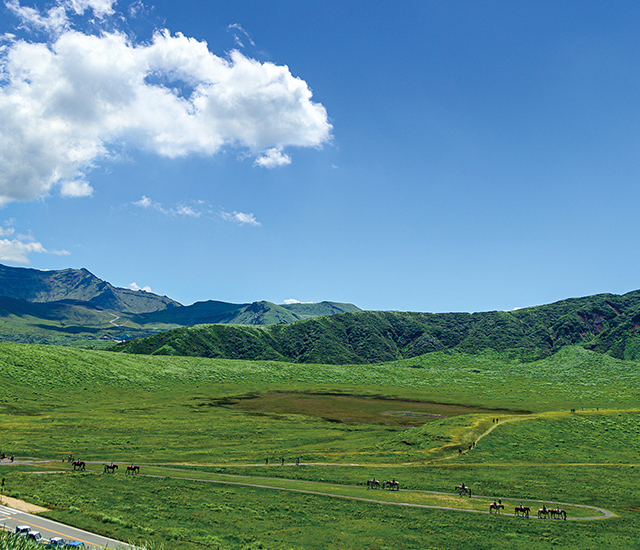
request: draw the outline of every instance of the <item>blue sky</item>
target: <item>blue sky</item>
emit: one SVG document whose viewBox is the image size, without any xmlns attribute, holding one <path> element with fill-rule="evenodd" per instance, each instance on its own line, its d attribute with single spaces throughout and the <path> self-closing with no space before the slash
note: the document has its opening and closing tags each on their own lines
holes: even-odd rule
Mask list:
<svg viewBox="0 0 640 550">
<path fill-rule="evenodd" d="M 314 2 L 273 1 L 114 3 L 110 0 L 62 0 L 50 3 L 23 3 L 13 0 L 4 3 L 0 20 L 0 263 L 41 269 L 84 268 L 117 286 L 147 288 L 186 304 L 211 299 L 240 303 L 262 300 L 345 301 L 365 309 L 439 312 L 505 310 L 603 292 L 623 293 L 640 288 L 639 236 L 640 80 L 640 5 L 633 2 L 413 2 Z"/>
</svg>

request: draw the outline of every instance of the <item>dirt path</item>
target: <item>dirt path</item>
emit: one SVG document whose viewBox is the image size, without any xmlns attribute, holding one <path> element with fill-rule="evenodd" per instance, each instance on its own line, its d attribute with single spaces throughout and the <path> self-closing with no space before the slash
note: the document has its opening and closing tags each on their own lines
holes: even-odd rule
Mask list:
<svg viewBox="0 0 640 550">
<path fill-rule="evenodd" d="M 2 497 L 0 504 L 24 512 L 37 514 L 38 513 L 49 511 L 48 509 L 17 499 L 5 496 Z"/>
<path fill-rule="evenodd" d="M 472 513 L 489 514 L 489 510 L 482 510 L 441 505 L 422 504 L 411 502 L 393 501 L 339 494 L 330 490 L 333 484 L 318 482 L 303 481 L 296 479 L 265 477 L 256 478 L 275 482 L 271 484 L 234 480 L 233 478 L 252 476 L 240 476 L 228 474 L 206 474 L 217 479 L 171 475 L 171 472 L 193 472 L 187 468 L 183 469 L 176 469 L 175 465 L 155 464 L 149 468 L 163 470 L 163 474 L 137 474 L 147 478 L 186 480 L 195 482 L 239 486 L 314 495 L 387 505 Z M 553 503 L 556 505 L 591 510 L 599 515 L 566 518 L 570 521 L 586 521 L 601 520 L 616 517 L 613 513 L 607 510 L 591 506 L 567 503 Z M 3 504 L 26 512 L 35 513 L 47 511 L 47 509 L 7 497 L 3 497 Z M 285 487 L 277 484 L 278 482 L 285 483 L 309 483 L 319 486 L 320 490 L 300 489 L 293 487 Z M 403 490 L 407 494 L 421 494 L 439 496 L 456 496 L 456 494 L 421 490 Z M 474 499 L 490 499 L 494 498 L 481 495 L 473 495 Z M 362 489 L 354 485 L 340 485 L 340 487 L 355 489 Z M 33 460 L 44 468 L 47 461 Z M 59 473 L 59 467 L 56 463 L 55 470 L 51 469 L 48 473 Z M 504 512 L 499 515 L 515 517 L 514 513 Z M 86 473 L 98 474 L 98 472 L 90 470 Z M 102 464 L 99 462 L 89 462 L 88 464 Z M 33 474 L 44 474 L 44 470 Z M 114 475 L 127 475 L 123 473 Z"/>
</svg>

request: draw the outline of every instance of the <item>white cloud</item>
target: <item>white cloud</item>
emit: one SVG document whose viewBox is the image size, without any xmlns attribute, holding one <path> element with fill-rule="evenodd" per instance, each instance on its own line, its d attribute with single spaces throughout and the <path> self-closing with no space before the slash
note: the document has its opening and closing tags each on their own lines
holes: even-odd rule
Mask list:
<svg viewBox="0 0 640 550">
<path fill-rule="evenodd" d="M 80 197 L 89 196 L 93 193 L 93 189 L 86 181 L 78 180 L 74 180 L 72 181 L 66 181 L 61 184 L 61 195 L 68 197 Z"/>
<path fill-rule="evenodd" d="M 150 43 L 134 43 L 124 32 L 106 31 L 94 35 L 73 30 L 68 14 L 82 14 L 87 10 L 100 19 L 112 14 L 114 3 L 108 0 L 61 0 L 46 13 L 22 6 L 16 0 L 10 0 L 6 5 L 27 27 L 50 33 L 47 42 L 25 41 L 8 34 L 0 37 L 7 45 L 0 50 L 0 205 L 13 201 L 26 201 L 45 196 L 56 190 L 68 196 L 86 196 L 93 191 L 85 175 L 101 161 L 115 159 L 117 149 L 133 147 L 171 158 L 194 154 L 213 155 L 231 146 L 260 155 L 255 164 L 270 168 L 290 163 L 292 158 L 282 152 L 284 147 L 318 147 L 330 140 L 332 127 L 324 107 L 312 100 L 312 93 L 305 81 L 292 75 L 288 67 L 256 61 L 234 50 L 224 58 L 213 54 L 205 42 L 164 30 L 156 33 Z"/>
<path fill-rule="evenodd" d="M 232 213 L 221 211 L 219 214 L 224 220 L 236 223 L 240 225 L 244 225 L 261 226 L 261 223 L 257 221 L 253 213 L 244 213 L 235 211 Z"/>
<path fill-rule="evenodd" d="M 11 240 L 5 239 L 0 239 L 0 260 L 23 264 L 29 264 L 30 262 L 28 255 L 32 253 L 44 253 L 46 251 L 42 244 L 38 242 L 26 242 L 16 239 Z"/>
<path fill-rule="evenodd" d="M 175 206 L 170 208 L 166 208 L 160 203 L 151 199 L 143 194 L 142 199 L 130 203 L 130 205 L 147 210 L 153 210 L 163 214 L 173 216 L 199 217 L 206 211 L 210 209 L 203 201 L 191 201 L 191 204 L 180 203 Z"/>
<path fill-rule="evenodd" d="M 287 305 L 296 304 L 311 304 L 314 302 L 302 302 L 298 300 L 291 298 L 289 299 L 285 299 L 283 303 L 283 304 Z"/>
<path fill-rule="evenodd" d="M 191 217 L 201 217 L 202 212 L 190 206 L 182 204 L 176 205 L 175 211 L 176 215 L 186 216 Z"/>
<path fill-rule="evenodd" d="M 136 291 L 152 292 L 151 288 L 148 286 L 141 287 L 134 282 L 132 282 L 126 287 L 129 289 Z"/>
<path fill-rule="evenodd" d="M 244 44 L 240 35 L 241 34 L 247 39 L 251 46 L 255 46 L 255 42 L 251 38 L 249 34 L 241 25 L 237 24 L 232 24 L 227 27 L 228 31 L 232 32 L 233 37 L 235 42 L 237 46 L 244 48 Z"/>
<path fill-rule="evenodd" d="M 14 221 L 9 221 L 4 228 L 0 227 L 0 237 L 5 237 L 0 239 L 0 261 L 4 261 L 23 264 L 30 264 L 29 255 L 35 253 L 46 253 L 61 256 L 67 256 L 71 254 L 65 250 L 47 250 L 41 243 L 36 241 L 30 234 L 15 234 L 15 229 L 9 225 Z"/>
<path fill-rule="evenodd" d="M 281 147 L 267 149 L 254 161 L 254 165 L 270 169 L 291 164 L 291 158 L 287 155 L 283 153 Z"/>
</svg>

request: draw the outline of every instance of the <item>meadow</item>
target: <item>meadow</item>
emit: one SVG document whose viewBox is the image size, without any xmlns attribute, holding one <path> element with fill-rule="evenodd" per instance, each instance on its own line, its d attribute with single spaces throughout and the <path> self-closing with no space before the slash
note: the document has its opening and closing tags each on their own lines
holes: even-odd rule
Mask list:
<svg viewBox="0 0 640 550">
<path fill-rule="evenodd" d="M 375 366 L 336 366 L 131 355 L 48 346 L 0 344 L 0 452 L 15 453 L 19 464 L 0 463 L 0 476 L 6 479 L 5 494 L 48 507 L 47 516 L 126 541 L 149 542 L 170 549 L 397 548 L 530 548 L 541 545 L 562 548 L 638 548 L 640 500 L 640 371 L 638 362 L 617 360 L 575 346 L 543 360 L 523 364 L 494 352 L 475 355 L 442 352 Z M 543 504 L 562 503 L 569 521 L 513 518 L 513 507 L 521 502 L 535 511 Z M 366 490 L 366 479 L 399 479 L 401 491 Z M 75 472 L 61 459 L 71 454 L 87 462 L 87 472 Z M 502 515 L 487 515 L 488 504 L 499 497 L 506 506 Z M 454 487 L 462 482 L 473 488 L 474 499 L 454 494 Z M 124 476 L 123 467 L 132 463 L 142 466 L 140 476 Z M 114 461 L 121 466 L 115 475 L 102 473 L 104 463 Z M 614 514 L 606 519 L 601 509 Z"/>
</svg>

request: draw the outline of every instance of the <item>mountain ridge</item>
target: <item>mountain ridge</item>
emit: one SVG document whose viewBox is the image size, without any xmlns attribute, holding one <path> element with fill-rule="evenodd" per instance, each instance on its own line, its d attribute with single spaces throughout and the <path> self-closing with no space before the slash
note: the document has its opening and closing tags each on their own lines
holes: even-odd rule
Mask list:
<svg viewBox="0 0 640 550">
<path fill-rule="evenodd" d="M 314 304 L 276 304 L 266 301 L 238 304 L 210 300 L 185 306 L 174 300 L 148 292 L 116 287 L 94 275 L 85 268 L 50 271 L 10 267 L 0 264 L 0 341 L 70 345 L 91 345 L 92 340 L 120 340 L 146 336 L 177 327 L 205 323 L 261 325 L 293 322 L 318 316 L 360 310 L 355 305 L 335 302 L 321 302 Z"/>
<path fill-rule="evenodd" d="M 297 363 L 370 364 L 410 358 L 436 351 L 457 351 L 467 353 L 477 353 L 490 350 L 527 360 L 534 360 L 554 354 L 565 346 L 577 345 L 621 359 L 640 359 L 640 291 L 634 291 L 623 295 L 603 294 L 564 300 L 551 304 L 515 310 L 468 313 L 431 313 L 364 311 L 348 312 L 333 316 L 318 317 L 289 324 L 280 324 L 261 327 L 231 327 L 219 325 L 199 325 L 170 331 L 121 345 L 117 351 L 154 355 L 179 355 L 251 360 L 277 360 Z"/>
</svg>

